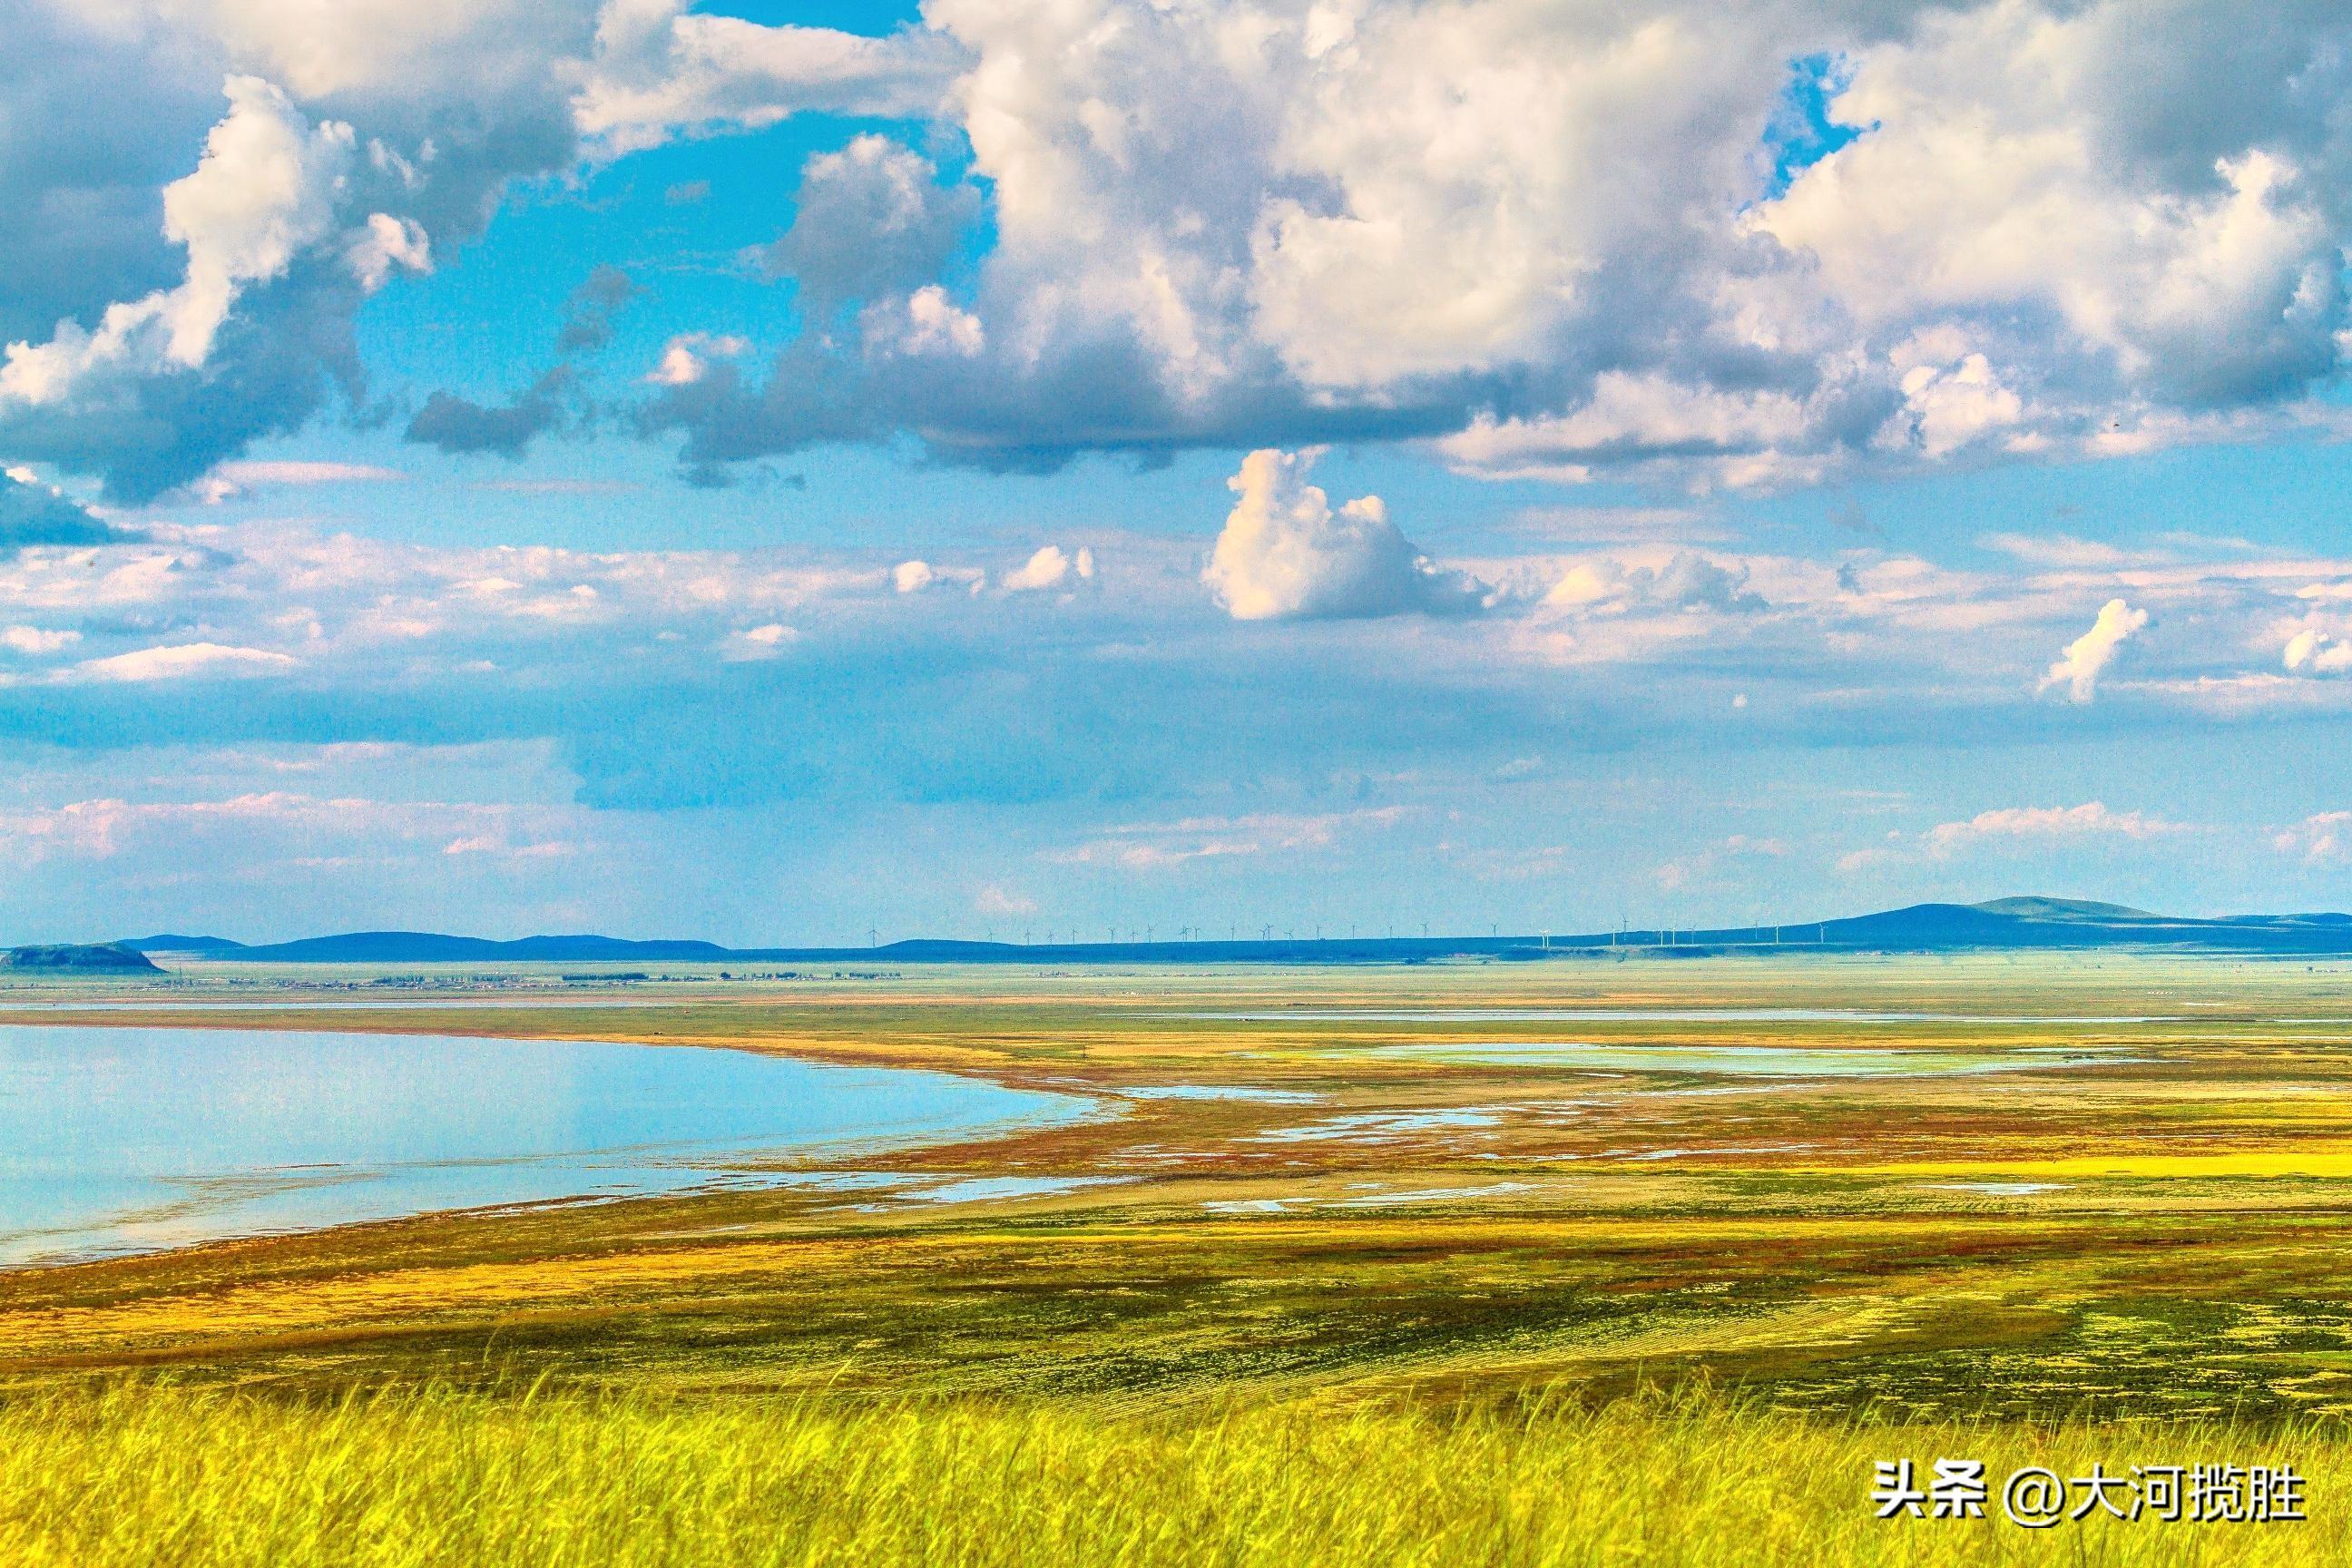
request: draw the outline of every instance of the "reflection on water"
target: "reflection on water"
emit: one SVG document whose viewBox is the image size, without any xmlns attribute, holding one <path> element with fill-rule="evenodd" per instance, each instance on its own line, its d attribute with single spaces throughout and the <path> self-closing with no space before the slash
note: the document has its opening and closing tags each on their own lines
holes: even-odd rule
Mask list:
<svg viewBox="0 0 2352 1568">
<path fill-rule="evenodd" d="M 828 1067 L 734 1051 L 600 1043 L 308 1032 L 0 1026 L 0 1266 L 83 1258 L 457 1207 L 651 1194 L 782 1179 L 747 1167 L 832 1146 L 913 1143 L 1086 1117 L 1094 1102 L 915 1070 Z"/>
</svg>

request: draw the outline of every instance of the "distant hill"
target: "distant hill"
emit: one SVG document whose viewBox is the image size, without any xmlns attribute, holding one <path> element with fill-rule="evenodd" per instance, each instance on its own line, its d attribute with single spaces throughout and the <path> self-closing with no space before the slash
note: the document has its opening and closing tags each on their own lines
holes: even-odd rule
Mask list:
<svg viewBox="0 0 2352 1568">
<path fill-rule="evenodd" d="M 159 934 L 147 937 L 118 940 L 112 945 L 141 953 L 171 952 L 214 954 L 227 952 L 241 948 L 243 944 L 220 937 L 174 934 Z"/>
<path fill-rule="evenodd" d="M 1652 929 L 1555 935 L 1226 939 L 1022 944 L 919 937 L 877 947 L 732 949 L 699 941 L 635 941 L 592 934 L 545 935 L 504 941 L 424 932 L 358 932 L 249 946 L 214 937 L 156 936 L 113 944 L 124 952 L 181 952 L 234 963 L 395 964 L 434 963 L 767 963 L 827 964 L 961 963 L 1406 963 L 1471 957 L 1514 961 L 1615 953 L 1675 957 L 1766 952 L 1874 952 L 2133 949 L 2303 956 L 2352 953 L 2352 914 L 2326 912 L 2211 918 L 2167 916 L 2117 904 L 2042 896 L 2019 896 L 1974 904 L 1927 903 L 1853 917 L 1736 928 Z"/>
<path fill-rule="evenodd" d="M 54 944 L 21 946 L 0 952 L 0 969 L 52 973 L 163 973 L 162 969 L 142 953 L 117 944 Z"/>
<path fill-rule="evenodd" d="M 2024 896 L 1969 905 L 1930 903 L 1863 916 L 1788 926 L 1705 930 L 1675 934 L 1675 943 L 1728 949 L 1795 944 L 1851 951 L 1912 952 L 1989 950 L 2148 948 L 2287 954 L 2352 953 L 2352 916 L 2332 913 L 2213 918 L 2166 916 L 2116 904 Z"/>
<path fill-rule="evenodd" d="M 664 961 L 681 962 L 719 961 L 733 956 L 730 950 L 710 942 L 695 941 L 632 941 L 591 934 L 540 936 L 507 941 L 419 932 L 375 931 L 310 938 L 273 944 L 242 945 L 216 952 L 214 956 L 243 963 L 386 963 Z"/>
<path fill-rule="evenodd" d="M 1986 913 L 2035 920 L 2111 921 L 2161 919 L 2148 912 L 2126 906 L 2102 902 L 2037 896 L 2018 896 L 1991 900 L 1969 907 Z"/>
</svg>

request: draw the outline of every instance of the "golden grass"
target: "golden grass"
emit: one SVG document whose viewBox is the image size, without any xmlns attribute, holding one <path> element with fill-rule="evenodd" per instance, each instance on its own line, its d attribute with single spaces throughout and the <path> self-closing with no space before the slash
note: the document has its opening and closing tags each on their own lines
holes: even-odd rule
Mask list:
<svg viewBox="0 0 2352 1568">
<path fill-rule="evenodd" d="M 2352 1442 L 2340 1430 L 2020 1424 L 1894 1426 L 1818 1420 L 1701 1397 L 1630 1399 L 1594 1410 L 1539 1400 L 1475 1408 L 1229 1400 L 1155 1415 L 1068 1403 L 953 1401 L 865 1405 L 836 1398 L 480 1394 L 415 1388 L 311 1404 L 236 1393 L 121 1384 L 100 1392 L 50 1390 L 0 1405 L 0 1563 L 53 1568 L 243 1568 L 719 1564 L 1316 1564 L 1886 1563 L 2301 1563 L 2352 1558 L 2352 1515 L 2330 1482 L 2352 1473 Z M 2290 1463 L 2313 1480 L 2303 1524 L 2090 1521 L 2030 1532 L 2000 1517 L 1998 1492 L 1985 1520 L 1879 1521 L 1869 1502 L 1875 1459 L 1980 1458 L 1996 1479 L 2030 1461 L 2071 1476 L 2099 1463 Z"/>
</svg>

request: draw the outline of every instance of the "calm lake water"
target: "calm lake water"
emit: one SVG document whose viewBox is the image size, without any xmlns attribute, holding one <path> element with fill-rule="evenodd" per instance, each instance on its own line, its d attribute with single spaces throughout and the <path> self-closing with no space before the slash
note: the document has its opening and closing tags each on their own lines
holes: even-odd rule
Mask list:
<svg viewBox="0 0 2352 1568">
<path fill-rule="evenodd" d="M 1082 1119 L 1097 1111 L 1094 1101 L 915 1070 L 836 1068 L 729 1050 L 620 1044 L 304 1032 L 0 1026 L 0 1267 L 59 1261 L 458 1207 L 655 1194 L 778 1180 L 745 1167 L 763 1160 L 851 1146 L 902 1145 Z"/>
</svg>

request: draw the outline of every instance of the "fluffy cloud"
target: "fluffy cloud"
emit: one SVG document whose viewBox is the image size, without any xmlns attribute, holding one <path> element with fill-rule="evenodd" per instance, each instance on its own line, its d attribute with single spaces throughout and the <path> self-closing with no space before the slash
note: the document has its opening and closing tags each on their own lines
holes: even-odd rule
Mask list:
<svg viewBox="0 0 2352 1568">
<path fill-rule="evenodd" d="M 749 341 L 740 336 L 692 332 L 673 336 L 666 345 L 661 358 L 645 379 L 651 384 L 673 387 L 691 385 L 708 375 L 712 359 L 731 359 L 748 351 Z"/>
<path fill-rule="evenodd" d="M 1202 579 L 1236 620 L 1373 617 L 1412 613 L 1465 614 L 1481 607 L 1483 588 L 1465 574 L 1435 565 L 1395 527 L 1377 496 L 1349 500 L 1334 512 L 1324 490 L 1305 481 L 1317 454 L 1263 449 L 1250 453 L 1228 485 L 1240 497 L 1219 535 Z"/>
<path fill-rule="evenodd" d="M 357 407 L 365 387 L 351 318 L 371 292 L 427 267 L 488 219 L 506 181 L 560 164 L 575 141 L 559 63 L 587 49 L 592 0 L 492 0 L 464 5 L 366 0 L 324 8 L 302 0 L 164 0 L 150 6 L 34 0 L 19 17 L 1 83 L 0 195 L 40 237 L 0 258 L 0 319 L 10 346 L 0 377 L 0 454 L 104 477 L 110 496 L 138 501 L 190 482 L 257 437 L 296 429 L 337 393 Z"/>
<path fill-rule="evenodd" d="M 2352 228 L 2351 18 L 2325 0 L 2283 0 L 2253 17 L 2222 0 L 2000 0 L 1937 8 L 1837 0 L 1565 7 L 1529 0 L 1185 3 L 932 0 L 920 21 L 882 37 L 697 13 L 681 0 L 170 1 L 149 6 L 36 0 L 6 76 L 0 190 L 26 236 L 0 263 L 0 325 L 21 346 L 0 376 L 0 454 L 102 475 L 118 496 L 146 498 L 363 388 L 349 322 L 366 293 L 455 256 L 513 179 L 810 111 L 929 121 L 919 139 L 861 134 L 805 162 L 793 221 L 768 256 L 803 291 L 804 335 L 762 369 L 668 355 L 636 428 L 682 437 L 691 475 L 825 441 L 916 438 L 948 460 L 1031 469 L 1083 451 L 1428 438 L 1465 472 L 1575 480 L 1626 472 L 1696 487 L 1800 484 L 1841 468 L 2126 450 L 2319 425 L 2352 328 L 2338 259 Z M 553 417 L 530 389 L 506 405 L 443 402 L 419 437 L 457 450 L 517 450 Z M 1836 128 L 1824 141 L 1791 135 L 1801 99 Z M 702 323 L 711 343 L 750 333 L 751 318 Z M 75 111 L 92 100 L 129 105 L 122 121 Z"/>
<path fill-rule="evenodd" d="M 2072 842 L 2105 840 L 2142 841 L 2191 833 L 2191 826 L 2137 811 L 2117 812 L 2095 800 L 2073 806 L 1998 808 L 1984 811 L 1970 818 L 1942 823 L 1915 836 L 1890 832 L 1885 844 L 1848 854 L 1838 859 L 1837 869 L 1848 873 L 1896 865 L 1946 861 L 1983 848 L 2014 851 Z"/>
<path fill-rule="evenodd" d="M 381 212 L 369 215 L 365 225 L 346 250 L 346 258 L 363 292 L 375 293 L 396 271 L 426 272 L 432 269 L 430 237 L 414 218 L 401 218 Z"/>
<path fill-rule="evenodd" d="M 733 635 L 721 648 L 721 658 L 735 662 L 768 660 L 779 657 L 785 648 L 799 640 L 801 634 L 794 628 L 781 623 L 772 622 L 744 629 Z"/>
<path fill-rule="evenodd" d="M 2301 386 L 2335 366 L 2345 304 L 2337 256 L 2345 214 L 2330 187 L 2344 151 L 2311 98 L 2340 100 L 2344 18 L 2317 5 L 2286 5 L 2249 26 L 2226 5 L 2176 5 L 2158 19 L 2124 3 L 2063 8 L 2011 1 L 1920 14 L 1907 34 L 1859 50 L 1831 112 L 1860 133 L 1752 214 L 1752 227 L 1818 265 L 1824 300 L 1867 330 L 1955 315 L 1979 322 L 2039 377 L 2071 395 L 2138 395 L 2199 405 L 2267 398 Z M 2193 101 L 2198 82 L 2241 81 L 2244 98 L 2225 113 Z"/>
<path fill-rule="evenodd" d="M 551 62 L 582 52 L 601 0 L 340 0 L 329 5 L 311 0 L 108 0 L 79 1 L 84 11 L 141 16 L 150 26 L 215 46 L 231 58 L 307 100 L 336 99 L 371 107 L 386 99 L 427 105 L 449 101 L 478 105 L 541 94 Z"/>
<path fill-rule="evenodd" d="M 978 316 L 955 304 L 942 287 L 927 284 L 900 299 L 878 300 L 859 313 L 861 331 L 867 352 L 886 356 L 944 354 L 965 358 L 978 356 L 986 345 L 986 331 Z"/>
<path fill-rule="evenodd" d="M 2116 812 L 2095 801 L 2070 807 L 2017 807 L 1989 810 L 1966 820 L 1939 824 L 1922 836 L 1923 846 L 1931 855 L 1946 856 L 1983 842 L 2107 836 L 2140 839 L 2188 831 L 2182 826 L 2135 811 Z"/>
<path fill-rule="evenodd" d="M 1023 565 L 1002 576 L 1001 586 L 1008 593 L 1029 592 L 1058 587 L 1074 579 L 1089 581 L 1095 574 L 1095 562 L 1090 549 L 1081 547 L 1073 555 L 1049 543 L 1034 552 Z"/>
<path fill-rule="evenodd" d="M 1589 397 L 1567 413 L 1501 419 L 1481 413 L 1466 427 L 1435 444 L 1458 471 L 1496 479 L 1534 479 L 1574 483 L 1591 479 L 1600 470 L 1631 468 L 1670 468 L 1738 486 L 1811 474 L 1821 466 L 1814 458 L 1791 456 L 1790 448 L 1810 446 L 1817 412 L 1798 395 L 1778 389 L 1723 391 L 1681 383 L 1656 373 L 1635 374 L 1612 371 L 1600 374 Z"/>
<path fill-rule="evenodd" d="M 1677 551 L 1659 565 L 1628 565 L 1617 560 L 1604 558 L 1580 563 L 1554 583 L 1540 601 L 1539 611 L 1614 615 L 1644 609 L 1748 614 L 1769 609 L 1768 602 L 1748 587 L 1751 571 L 1742 563 L 1724 564 L 1695 552 Z"/>
<path fill-rule="evenodd" d="M 2103 605 L 2091 628 L 2067 646 L 2061 658 L 2052 665 L 2038 687 L 2042 692 L 2063 687 L 2071 701 L 2083 705 L 2093 700 L 2100 678 L 2114 660 L 2122 646 L 2150 622 L 2147 610 L 2129 606 L 2123 598 L 2114 598 Z"/>
<path fill-rule="evenodd" d="M 908 560 L 899 563 L 891 570 L 890 581 L 898 595 L 919 595 L 938 584 L 956 584 L 976 595 L 985 588 L 988 575 L 982 569 L 939 564 L 920 560 Z M 1091 549 L 1081 548 L 1074 557 L 1065 555 L 1056 546 L 1041 547 L 1017 573 L 1028 585 L 1042 586 L 1059 582 L 1075 570 L 1081 578 L 1090 578 L 1096 569 Z"/>
<path fill-rule="evenodd" d="M 2252 24 L 2218 2 L 2142 8 L 2010 0 L 1947 10 L 1795 0 L 1724 13 L 1669 0 L 1598 10 L 1522 4 L 1188 6 L 1089 0 L 1049 7 L 939 0 L 925 19 L 964 64 L 949 101 L 989 192 L 996 242 L 958 311 L 961 367 L 899 363 L 898 333 L 785 356 L 770 384 L 665 408 L 650 427 L 686 430 L 691 460 L 726 461 L 821 440 L 917 431 L 942 456 L 1019 467 L 1089 448 L 1428 435 L 1467 472 L 1576 480 L 1630 468 L 1702 486 L 1801 483 L 1840 464 L 2115 449 L 2246 431 L 2250 409 L 2294 422 L 2294 402 L 2336 374 L 2347 316 L 2336 258 L 2347 232 L 2343 58 L 2352 23 L 2319 3 L 2288 4 Z M 935 188 L 920 158 L 877 142 L 852 157 L 902 233 L 929 236 Z M 1792 91 L 1817 91 L 1843 137 L 1800 155 L 1785 144 Z M 911 249 L 882 246 L 896 291 L 913 288 Z M 842 216 L 842 237 L 881 232 L 868 201 Z M 822 253 L 810 203 L 793 243 Z M 2209 102 L 2214 79 L 2241 84 L 2226 110 Z M 779 387 L 817 374 L 832 395 Z"/>
<path fill-rule="evenodd" d="M 2023 423 L 2026 408 L 2017 394 L 2001 384 L 1984 353 L 1973 351 L 1966 335 L 1949 327 L 1916 333 L 1890 354 L 1890 363 L 1899 373 L 1904 406 L 1878 434 L 1878 444 L 1898 449 L 1913 448 L 1927 458 L 1942 458 Z"/>
<path fill-rule="evenodd" d="M 231 308 L 246 286 L 282 276 L 297 254 L 327 234 L 354 151 L 352 127 L 335 121 L 311 127 L 283 92 L 256 77 L 230 77 L 225 86 L 230 110 L 210 132 L 198 168 L 163 191 L 163 233 L 186 249 L 186 275 L 175 288 L 108 306 L 95 332 L 67 321 L 46 343 L 11 342 L 0 369 L 0 407 L 71 407 L 104 399 L 108 383 L 205 367 Z"/>
<path fill-rule="evenodd" d="M 271 650 L 201 642 L 139 649 L 88 661 L 75 667 L 75 675 L 101 681 L 141 682 L 212 676 L 261 675 L 290 670 L 299 662 L 290 656 Z"/>
<path fill-rule="evenodd" d="M 2315 628 L 2306 628 L 2292 636 L 2284 648 L 2283 662 L 2287 670 L 2316 674 L 2339 674 L 2352 669 L 2352 643 Z"/>
<path fill-rule="evenodd" d="M 36 657 L 56 652 L 79 640 L 80 633 L 70 629 L 44 628 L 26 626 L 13 626 L 0 631 L 0 645 L 17 654 Z"/>
<path fill-rule="evenodd" d="M 737 18 L 689 14 L 688 0 L 607 0 L 598 22 L 593 61 L 583 68 L 573 107 L 578 126 L 608 157 L 658 145 L 677 136 L 763 127 L 804 111 L 898 118 L 936 112 L 963 59 L 959 50 L 938 35 L 913 29 L 877 38 L 815 26 L 763 26 Z"/>
</svg>

